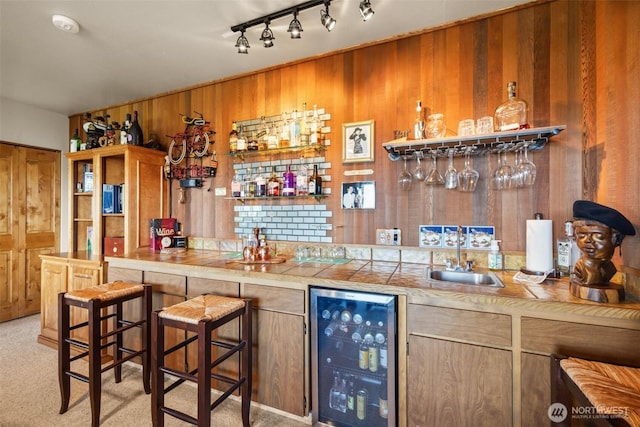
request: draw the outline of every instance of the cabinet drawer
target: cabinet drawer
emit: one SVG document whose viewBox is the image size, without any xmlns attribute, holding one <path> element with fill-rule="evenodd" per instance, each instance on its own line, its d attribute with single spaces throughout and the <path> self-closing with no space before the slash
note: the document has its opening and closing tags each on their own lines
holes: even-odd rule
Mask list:
<svg viewBox="0 0 640 427">
<path fill-rule="evenodd" d="M 143 283 L 143 274 L 142 270 L 131 269 L 118 267 L 109 267 L 107 277 L 109 282 L 118 281 L 122 281 L 132 283 Z"/>
<path fill-rule="evenodd" d="M 233 297 L 239 297 L 240 293 L 239 288 L 239 283 L 235 282 L 213 279 L 193 277 L 189 277 L 187 283 L 187 296 L 191 298 L 205 293 L 209 293 L 217 295 Z"/>
<path fill-rule="evenodd" d="M 578 323 L 523 317 L 521 321 L 522 333 L 522 351 L 528 351 L 548 353 L 558 353 L 569 356 L 575 356 L 633 366 L 640 366 L 640 358 L 638 354 L 638 343 L 640 343 L 640 331 L 634 330 Z"/>
<path fill-rule="evenodd" d="M 409 333 L 427 334 L 441 337 L 492 345 L 511 346 L 511 316 L 498 314 L 421 305 L 413 304 L 408 304 L 407 315 L 408 329 Z"/>
<path fill-rule="evenodd" d="M 154 292 L 158 292 L 176 295 L 186 295 L 186 276 L 163 273 L 144 271 L 144 284 L 151 284 Z"/>
<path fill-rule="evenodd" d="M 304 314 L 305 312 L 305 306 L 304 291 L 301 290 L 289 289 L 248 283 L 244 285 L 243 297 L 252 299 L 253 307 L 269 309 L 286 312 Z"/>
</svg>

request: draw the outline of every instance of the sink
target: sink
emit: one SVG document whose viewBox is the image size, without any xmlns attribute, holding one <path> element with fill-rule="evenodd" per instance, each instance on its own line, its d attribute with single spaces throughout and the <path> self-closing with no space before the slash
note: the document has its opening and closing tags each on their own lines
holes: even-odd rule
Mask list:
<svg viewBox="0 0 640 427">
<path fill-rule="evenodd" d="M 425 278 L 440 281 L 467 285 L 496 287 L 505 287 L 502 282 L 495 274 L 490 272 L 484 273 L 469 271 L 432 270 L 428 267 L 425 271 Z"/>
</svg>

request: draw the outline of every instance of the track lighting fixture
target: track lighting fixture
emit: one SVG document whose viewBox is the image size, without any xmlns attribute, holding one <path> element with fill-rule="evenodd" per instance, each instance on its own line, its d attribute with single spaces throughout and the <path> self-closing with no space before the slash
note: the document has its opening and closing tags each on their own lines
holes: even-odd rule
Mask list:
<svg viewBox="0 0 640 427">
<path fill-rule="evenodd" d="M 289 27 L 287 31 L 289 32 L 292 39 L 300 39 L 301 37 L 301 33 L 303 30 L 301 24 L 297 18 L 298 12 L 295 8 L 293 14 L 294 18 L 290 23 Z"/>
<path fill-rule="evenodd" d="M 360 13 L 364 21 L 366 21 L 372 17 L 375 12 L 374 12 L 372 8 L 369 0 L 363 0 L 362 2 L 361 0 L 359 7 Z"/>
<path fill-rule="evenodd" d="M 325 27 L 328 31 L 330 31 L 335 27 L 336 21 L 335 19 L 330 16 L 329 11 L 329 6 L 330 2 L 328 1 L 326 2 L 325 3 L 325 10 L 321 10 L 321 22 Z"/>
<path fill-rule="evenodd" d="M 269 27 L 269 21 L 265 21 L 265 28 L 262 33 L 260 40 L 263 41 L 263 46 L 266 48 L 272 47 L 274 45 L 273 40 L 275 40 L 275 38 L 272 31 Z"/>
<path fill-rule="evenodd" d="M 243 54 L 247 54 L 250 47 L 248 40 L 245 36 L 245 28 L 241 29 L 241 35 L 239 36 L 235 45 L 238 49 L 238 53 Z"/>
</svg>

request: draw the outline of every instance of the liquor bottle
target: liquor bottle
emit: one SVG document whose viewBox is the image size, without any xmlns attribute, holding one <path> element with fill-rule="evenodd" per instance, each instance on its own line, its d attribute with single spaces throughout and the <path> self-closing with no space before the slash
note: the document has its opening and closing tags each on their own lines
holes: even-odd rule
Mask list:
<svg viewBox="0 0 640 427">
<path fill-rule="evenodd" d="M 295 174 L 291 170 L 291 165 L 287 165 L 287 171 L 283 175 L 283 181 L 282 196 L 295 196 Z"/>
<path fill-rule="evenodd" d="M 144 142 L 142 129 L 138 121 L 138 112 L 134 110 L 133 115 L 133 120 L 130 127 L 128 137 L 128 143 L 133 145 L 142 146 Z"/>
<path fill-rule="evenodd" d="M 562 276 L 572 276 L 573 270 L 575 264 L 581 256 L 581 252 L 577 245 L 575 236 L 574 235 L 573 225 L 571 221 L 565 221 L 565 235 L 557 239 L 557 263 L 558 273 Z"/>
<path fill-rule="evenodd" d="M 247 143 L 245 138 L 244 131 L 242 126 L 240 126 L 238 131 L 238 135 L 236 145 L 236 151 L 241 152 L 247 151 Z"/>
<path fill-rule="evenodd" d="M 120 144 L 128 144 L 129 138 L 129 132 L 131 125 L 131 114 L 126 114 L 126 116 L 125 120 L 122 125 L 120 131 Z"/>
<path fill-rule="evenodd" d="M 297 110 L 294 110 L 291 115 L 290 128 L 290 142 L 289 146 L 294 147 L 300 146 L 300 124 L 298 120 L 298 114 Z"/>
<path fill-rule="evenodd" d="M 379 393 L 379 413 L 380 417 L 384 419 L 388 419 L 388 401 L 387 380 L 382 380 Z"/>
<path fill-rule="evenodd" d="M 281 133 L 280 137 L 279 146 L 282 148 L 286 148 L 290 146 L 290 125 L 287 119 L 287 113 L 283 111 L 282 116 Z"/>
<path fill-rule="evenodd" d="M 314 105 L 310 128 L 310 144 L 319 144 L 321 140 L 321 126 L 317 109 L 317 105 Z"/>
<path fill-rule="evenodd" d="M 256 195 L 256 181 L 253 177 L 251 173 L 251 168 L 247 167 L 245 179 L 245 197 L 255 197 Z M 256 244 L 257 246 L 257 242 L 256 240 Z"/>
<path fill-rule="evenodd" d="M 250 151 L 257 151 L 259 147 L 258 146 L 258 142 L 256 134 L 256 132 L 252 132 L 249 138 L 249 140 L 247 144 L 247 150 Z"/>
<path fill-rule="evenodd" d="M 307 104 L 303 102 L 303 108 L 299 116 L 299 128 L 300 136 L 299 145 L 306 146 L 304 145 L 309 145 L 309 141 L 310 137 L 309 132 L 309 128 L 307 125 L 306 112 L 306 108 Z"/>
<path fill-rule="evenodd" d="M 233 176 L 231 183 L 231 191 L 232 197 L 241 197 L 242 195 L 242 182 L 241 182 L 238 174 L 238 170 L 236 170 Z"/>
<path fill-rule="evenodd" d="M 280 195 L 280 183 L 275 173 L 275 168 L 276 167 L 272 168 L 272 173 L 267 184 L 267 195 L 272 197 L 276 197 Z"/>
<path fill-rule="evenodd" d="M 379 349 L 378 344 L 374 341 L 369 344 L 369 362 L 368 367 L 369 371 L 373 372 L 377 372 L 378 371 L 379 363 Z"/>
<path fill-rule="evenodd" d="M 322 195 L 322 177 L 318 173 L 318 166 L 319 165 L 315 164 L 313 174 L 310 176 L 308 186 L 308 195 Z"/>
<path fill-rule="evenodd" d="M 277 149 L 279 145 L 278 144 L 278 140 L 276 124 L 274 123 L 273 123 L 267 135 L 267 148 L 270 149 Z"/>
<path fill-rule="evenodd" d="M 78 129 L 76 128 L 74 133 L 70 140 L 70 152 L 75 152 L 80 151 L 80 146 L 82 142 L 78 134 Z"/>
<path fill-rule="evenodd" d="M 366 418 L 368 393 L 366 389 L 363 388 L 358 391 L 356 397 L 356 415 L 359 420 L 365 420 Z"/>
<path fill-rule="evenodd" d="M 356 406 L 356 404 L 355 399 L 356 401 L 355 389 L 354 385 L 353 376 L 351 376 L 349 382 L 347 394 L 347 409 L 350 411 L 354 411 Z"/>
<path fill-rule="evenodd" d="M 333 386 L 330 390 L 329 395 L 329 407 L 332 409 L 339 410 L 340 392 L 340 385 L 339 374 L 336 372 L 334 372 L 334 379 Z"/>
<path fill-rule="evenodd" d="M 237 151 L 237 144 L 238 136 L 237 125 L 235 121 L 233 121 L 232 124 L 231 130 L 229 134 L 229 148 L 231 153 L 233 153 Z"/>
<path fill-rule="evenodd" d="M 301 163 L 298 168 L 298 172 L 296 176 L 296 195 L 301 196 L 306 196 L 308 193 L 308 176 L 307 167 L 304 163 L 304 158 L 301 158 Z"/>
<path fill-rule="evenodd" d="M 347 379 L 343 378 L 340 386 L 339 393 L 338 408 L 341 412 L 346 413 L 347 409 L 347 385 L 346 380 Z"/>
<path fill-rule="evenodd" d="M 263 167 L 259 166 L 255 180 L 256 184 L 256 197 L 262 197 L 266 196 L 267 191 L 266 184 L 266 179 L 263 174 L 262 172 L 262 168 Z"/>
<path fill-rule="evenodd" d="M 418 140 L 426 138 L 425 137 L 424 131 L 425 127 L 425 123 L 422 117 L 422 105 L 420 100 L 418 100 L 416 106 L 416 117 L 414 125 L 414 139 Z"/>
<path fill-rule="evenodd" d="M 508 131 L 528 128 L 527 115 L 528 106 L 525 101 L 516 97 L 516 82 L 509 82 L 507 91 L 508 93 L 508 100 L 499 105 L 495 111 L 495 123 L 497 131 Z"/>
<path fill-rule="evenodd" d="M 380 366 L 382 368 L 387 369 L 388 365 L 388 347 L 387 340 L 385 340 L 383 344 L 382 343 L 379 350 Z"/>
</svg>

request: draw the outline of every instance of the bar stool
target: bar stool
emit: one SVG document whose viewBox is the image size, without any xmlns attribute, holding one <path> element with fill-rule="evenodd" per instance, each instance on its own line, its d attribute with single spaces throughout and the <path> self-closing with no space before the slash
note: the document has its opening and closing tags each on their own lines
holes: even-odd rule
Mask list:
<svg viewBox="0 0 640 427">
<path fill-rule="evenodd" d="M 238 388 L 240 388 L 242 420 L 245 427 L 249 427 L 249 417 L 251 397 L 251 348 L 252 344 L 251 307 L 251 300 L 205 294 L 152 313 L 152 339 L 154 343 L 151 351 L 152 367 L 152 416 L 153 426 L 164 427 L 164 414 L 168 414 L 181 420 L 200 427 L 209 427 L 211 423 L 211 412 Z M 179 386 L 186 381 L 197 383 L 197 419 L 181 411 L 165 406 L 165 394 Z M 165 356 L 183 348 L 197 339 L 197 367 L 190 371 L 179 371 L 165 366 Z M 237 318 L 241 318 L 241 331 L 239 339 L 235 342 L 224 342 L 212 339 L 212 331 Z M 238 352 L 242 354 L 237 379 L 211 372 L 214 368 Z M 177 328 L 197 334 L 165 350 L 164 327 Z M 211 378 L 230 385 L 212 404 L 211 402 Z M 170 385 L 164 388 L 165 373 L 178 378 Z M 220 348 L 222 353 L 212 361 L 212 346 Z"/>
<path fill-rule="evenodd" d="M 554 354 L 551 357 L 551 405 L 561 403 L 566 408 L 555 408 L 556 413 L 549 412 L 550 419 L 555 415 L 559 417 L 554 426 L 570 426 L 574 414 L 572 408 L 574 400 L 579 408 L 578 415 L 586 420 L 588 425 L 603 426 L 626 426 L 640 427 L 640 368 L 629 367 Z M 566 409 L 566 417 L 561 413 Z"/>
<path fill-rule="evenodd" d="M 113 368 L 116 383 L 121 382 L 121 367 L 123 363 L 141 355 L 142 360 L 144 389 L 146 394 L 150 394 L 150 355 L 149 350 L 151 346 L 149 326 L 151 315 L 152 294 L 150 285 L 137 284 L 118 281 L 73 291 L 58 294 L 58 372 L 61 395 L 61 404 L 60 415 L 68 410 L 70 394 L 70 379 L 74 378 L 89 384 L 89 390 L 93 427 L 99 426 L 101 397 L 101 374 Z M 139 320 L 134 321 L 123 319 L 123 303 L 138 298 L 142 300 L 142 312 Z M 137 351 L 124 346 L 123 339 L 124 332 L 133 328 L 141 328 L 142 334 L 141 348 Z M 87 321 L 71 325 L 71 306 L 87 309 Z M 88 355 L 88 376 L 71 370 L 71 363 Z M 102 367 L 102 350 L 114 346 L 113 360 L 106 366 Z M 71 332 L 84 327 L 88 329 L 88 341 L 71 338 Z M 71 356 L 71 347 L 79 349 L 79 354 Z M 114 318 L 113 326 L 109 327 L 107 320 Z"/>
</svg>

